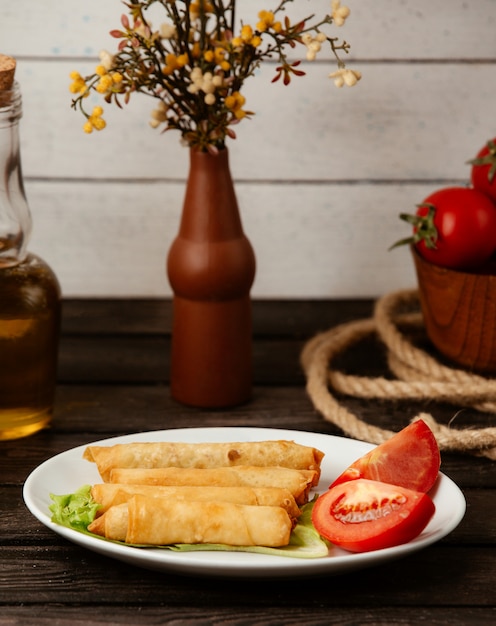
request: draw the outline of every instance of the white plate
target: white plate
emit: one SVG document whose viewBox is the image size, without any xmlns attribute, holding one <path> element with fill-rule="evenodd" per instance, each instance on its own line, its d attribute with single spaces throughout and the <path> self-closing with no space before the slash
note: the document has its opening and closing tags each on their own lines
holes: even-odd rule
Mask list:
<svg viewBox="0 0 496 626">
<path fill-rule="evenodd" d="M 86 445 L 63 452 L 46 461 L 33 471 L 25 482 L 23 494 L 26 505 L 33 515 L 46 526 L 68 540 L 99 553 L 128 563 L 149 569 L 195 575 L 241 577 L 291 577 L 335 574 L 366 567 L 401 557 L 430 545 L 450 533 L 459 523 L 464 516 L 466 505 L 463 494 L 453 481 L 441 473 L 431 495 L 437 508 L 435 514 L 423 532 L 413 541 L 396 547 L 359 554 L 350 553 L 338 548 L 331 548 L 327 557 L 311 560 L 236 552 L 193 552 L 179 553 L 161 549 L 128 547 L 89 536 L 51 522 L 49 509 L 51 492 L 58 495 L 71 493 L 85 484 L 101 482 L 96 465 L 81 458 Z M 347 438 L 297 431 L 260 428 L 205 428 L 177 429 L 133 434 L 95 442 L 98 446 L 135 441 L 224 442 L 286 439 L 322 450 L 325 454 L 322 464 L 322 474 L 317 492 L 324 492 L 330 483 L 352 462 L 375 446 Z"/>
</svg>

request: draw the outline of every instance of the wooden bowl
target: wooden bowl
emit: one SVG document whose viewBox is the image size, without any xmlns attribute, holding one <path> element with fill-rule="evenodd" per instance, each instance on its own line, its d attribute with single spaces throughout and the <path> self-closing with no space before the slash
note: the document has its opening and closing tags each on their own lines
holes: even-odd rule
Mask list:
<svg viewBox="0 0 496 626">
<path fill-rule="evenodd" d="M 427 335 L 432 343 L 445 357 L 464 368 L 488 374 L 496 373 L 496 277 L 488 267 L 487 273 L 472 273 L 452 270 L 431 264 L 425 260 L 412 248 L 418 282 L 420 303 Z"/>
</svg>

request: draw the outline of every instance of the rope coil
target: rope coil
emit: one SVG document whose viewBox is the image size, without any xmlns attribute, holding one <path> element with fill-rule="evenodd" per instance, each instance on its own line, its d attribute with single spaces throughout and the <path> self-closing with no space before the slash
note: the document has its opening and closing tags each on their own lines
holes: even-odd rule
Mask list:
<svg viewBox="0 0 496 626">
<path fill-rule="evenodd" d="M 301 355 L 301 363 L 307 379 L 306 390 L 315 407 L 325 419 L 338 427 L 351 437 L 379 444 L 392 437 L 395 433 L 366 423 L 340 404 L 330 390 L 350 396 L 372 399 L 425 399 L 448 402 L 490 413 L 496 413 L 496 379 L 489 379 L 466 371 L 445 366 L 411 343 L 401 329 L 422 327 L 422 315 L 410 309 L 419 307 L 418 290 L 394 292 L 383 297 L 376 302 L 373 318 L 347 322 L 315 336 L 305 345 Z M 388 365 L 396 380 L 349 375 L 333 369 L 333 360 L 346 349 L 371 335 L 377 335 L 388 349 Z M 441 450 L 467 453 L 496 460 L 496 427 L 477 429 L 457 429 L 438 423 L 431 414 L 421 413 L 412 420 L 423 419 L 433 431 Z"/>
</svg>

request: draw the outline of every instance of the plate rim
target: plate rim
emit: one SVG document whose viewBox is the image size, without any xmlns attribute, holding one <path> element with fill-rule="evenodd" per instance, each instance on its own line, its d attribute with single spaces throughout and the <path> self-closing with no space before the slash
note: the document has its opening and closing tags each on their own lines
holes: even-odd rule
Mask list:
<svg viewBox="0 0 496 626">
<path fill-rule="evenodd" d="M 50 468 L 79 453 L 91 445 L 110 445 L 135 439 L 143 441 L 149 438 L 165 437 L 170 442 L 175 434 L 185 434 L 189 440 L 195 433 L 201 441 L 202 434 L 212 437 L 219 433 L 224 441 L 243 441 L 248 436 L 267 439 L 288 439 L 297 440 L 298 436 L 336 444 L 343 443 L 357 449 L 356 456 L 349 463 L 376 446 L 370 443 L 344 436 L 301 430 L 245 426 L 214 426 L 210 427 L 175 428 L 150 431 L 142 431 L 99 439 L 62 451 L 45 460 L 30 472 L 24 483 L 22 492 L 24 503 L 33 516 L 49 529 L 71 542 L 105 556 L 147 569 L 199 576 L 256 578 L 275 577 L 295 577 L 313 575 L 332 575 L 366 567 L 402 557 L 432 545 L 453 531 L 464 517 L 466 510 L 466 501 L 462 491 L 451 478 L 440 472 L 432 497 L 435 503 L 439 489 L 451 490 L 456 497 L 451 515 L 441 529 L 430 533 L 426 532 L 429 526 L 415 539 L 399 546 L 363 553 L 354 553 L 338 550 L 338 554 L 316 559 L 303 559 L 236 552 L 195 552 L 179 553 L 159 548 L 135 548 L 103 541 L 56 524 L 50 520 L 48 508 L 42 510 L 33 497 L 32 489 Z M 315 492 L 322 492 L 324 487 L 319 484 Z M 433 523 L 438 512 L 437 506 L 436 513 L 429 524 Z M 318 445 L 299 441 L 303 445 Z"/>
</svg>

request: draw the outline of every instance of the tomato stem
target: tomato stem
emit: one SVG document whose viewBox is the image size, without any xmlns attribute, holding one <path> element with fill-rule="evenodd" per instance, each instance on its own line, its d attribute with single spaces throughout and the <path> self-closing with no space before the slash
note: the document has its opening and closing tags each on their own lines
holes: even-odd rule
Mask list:
<svg viewBox="0 0 496 626">
<path fill-rule="evenodd" d="M 468 161 L 468 164 L 475 166 L 484 166 L 489 165 L 488 175 L 488 179 L 489 183 L 493 183 L 496 173 L 496 140 L 489 140 L 486 145 L 488 152 L 484 155 L 473 159 Z"/>
<path fill-rule="evenodd" d="M 437 249 L 438 232 L 434 222 L 434 218 L 436 209 L 434 205 L 429 203 L 418 204 L 418 208 L 427 208 L 427 215 L 418 215 L 403 213 L 399 214 L 399 218 L 413 226 L 413 235 L 398 241 L 391 246 L 388 250 L 407 244 L 416 244 L 423 240 L 426 247 L 430 249 Z"/>
</svg>

